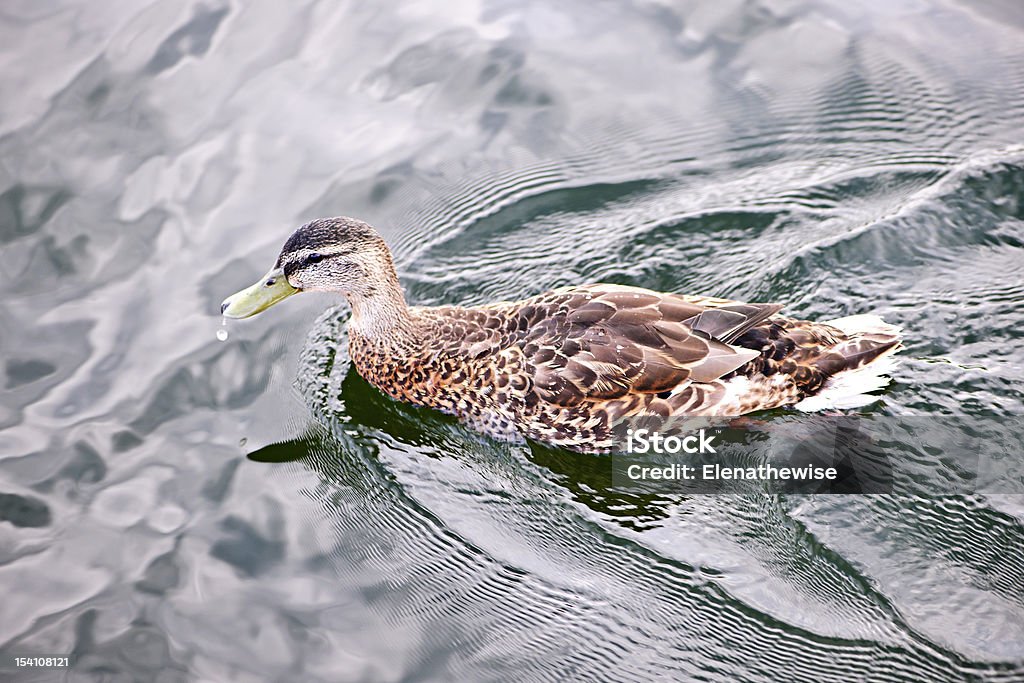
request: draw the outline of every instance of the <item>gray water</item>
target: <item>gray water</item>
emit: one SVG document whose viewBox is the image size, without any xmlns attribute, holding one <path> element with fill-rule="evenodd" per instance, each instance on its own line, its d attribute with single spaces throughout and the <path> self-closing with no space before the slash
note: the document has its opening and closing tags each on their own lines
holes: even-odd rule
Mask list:
<svg viewBox="0 0 1024 683">
<path fill-rule="evenodd" d="M 210 2 L 4 2 L 0 24 L 0 653 L 74 654 L 71 670 L 18 673 L 18 680 L 127 681 L 697 680 L 708 681 L 1024 681 L 1024 505 L 1019 495 L 637 495 L 611 486 L 608 459 L 488 440 L 441 415 L 392 403 L 346 367 L 343 308 L 329 295 L 298 296 L 217 338 L 219 301 L 266 272 L 291 229 L 314 216 L 353 215 L 375 224 L 392 244 L 409 300 L 418 304 L 473 303 L 527 296 L 557 286 L 595 280 L 785 304 L 787 313 L 812 319 L 875 311 L 907 331 L 903 364 L 875 414 L 1004 417 L 1023 413 L 1024 183 L 1024 10 L 1015 2 L 587 2 Z"/>
</svg>

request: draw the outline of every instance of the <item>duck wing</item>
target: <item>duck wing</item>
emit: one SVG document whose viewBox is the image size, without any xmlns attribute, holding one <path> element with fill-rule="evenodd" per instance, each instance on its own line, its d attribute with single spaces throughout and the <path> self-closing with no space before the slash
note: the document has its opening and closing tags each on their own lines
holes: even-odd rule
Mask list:
<svg viewBox="0 0 1024 683">
<path fill-rule="evenodd" d="M 750 304 L 653 292 L 645 289 L 613 285 L 592 285 L 561 292 L 566 295 L 551 301 L 546 315 L 536 316 L 535 306 L 529 306 L 532 320 L 519 344 L 536 392 L 544 400 L 557 405 L 572 406 L 587 400 L 618 399 L 629 394 L 670 392 L 689 382 L 708 382 L 733 371 L 759 355 L 759 351 L 729 344 L 744 332 L 780 309 L 778 304 Z"/>
</svg>

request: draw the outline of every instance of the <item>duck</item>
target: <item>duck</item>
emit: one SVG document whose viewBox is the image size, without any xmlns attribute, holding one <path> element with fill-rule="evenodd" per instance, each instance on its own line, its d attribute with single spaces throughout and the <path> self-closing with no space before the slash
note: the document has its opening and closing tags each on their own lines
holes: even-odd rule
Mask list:
<svg viewBox="0 0 1024 683">
<path fill-rule="evenodd" d="M 379 233 L 367 223 L 345 216 L 305 222 L 286 240 L 272 268 L 262 279 L 222 301 L 221 315 L 235 319 L 252 317 L 296 293 L 315 291 L 342 294 L 352 309 L 347 331 L 351 364 L 364 379 L 391 398 L 453 415 L 473 428 L 499 440 L 531 440 L 580 452 L 605 452 L 622 446 L 616 427 L 633 419 L 689 417 L 728 418 L 776 408 L 815 410 L 856 408 L 879 398 L 871 393 L 887 385 L 892 355 L 901 347 L 902 331 L 872 314 L 862 314 L 815 322 L 779 315 L 782 304 L 744 302 L 710 296 L 664 293 L 633 286 L 599 283 L 558 288 L 525 299 L 472 306 L 416 306 L 407 304 L 389 247 Z"/>
</svg>

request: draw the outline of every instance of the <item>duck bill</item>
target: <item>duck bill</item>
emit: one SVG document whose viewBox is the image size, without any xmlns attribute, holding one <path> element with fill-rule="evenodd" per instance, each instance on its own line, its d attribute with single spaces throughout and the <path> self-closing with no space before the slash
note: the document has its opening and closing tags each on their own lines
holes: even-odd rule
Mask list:
<svg viewBox="0 0 1024 683">
<path fill-rule="evenodd" d="M 237 319 L 252 317 L 286 298 L 300 291 L 289 284 L 282 270 L 278 268 L 271 271 L 255 284 L 230 296 L 222 302 L 221 311 L 225 317 Z"/>
</svg>

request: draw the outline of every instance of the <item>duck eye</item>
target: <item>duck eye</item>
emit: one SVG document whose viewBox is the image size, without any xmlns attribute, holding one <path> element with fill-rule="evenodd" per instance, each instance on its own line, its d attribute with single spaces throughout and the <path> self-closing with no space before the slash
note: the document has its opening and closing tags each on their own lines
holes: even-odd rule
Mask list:
<svg viewBox="0 0 1024 683">
<path fill-rule="evenodd" d="M 323 260 L 323 255 L 316 252 L 314 252 L 307 255 L 305 259 L 305 264 L 314 264 L 319 262 Z"/>
</svg>

